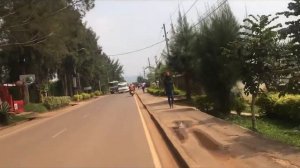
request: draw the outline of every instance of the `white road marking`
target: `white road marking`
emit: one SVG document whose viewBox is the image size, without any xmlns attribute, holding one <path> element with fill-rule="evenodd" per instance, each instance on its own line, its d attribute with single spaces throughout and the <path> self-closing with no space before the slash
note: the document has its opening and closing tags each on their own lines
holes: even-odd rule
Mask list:
<svg viewBox="0 0 300 168">
<path fill-rule="evenodd" d="M 148 129 L 147 127 L 141 111 L 138 104 L 136 97 L 134 95 L 134 97 L 138 111 L 141 119 L 144 130 L 146 137 L 150 150 L 152 157 L 155 168 L 162 168 L 157 152 L 155 148 L 152 140 Z"/>
<path fill-rule="evenodd" d="M 55 138 L 66 131 L 68 130 L 65 128 L 64 129 L 60 131 L 51 137 L 54 138 Z"/>
</svg>

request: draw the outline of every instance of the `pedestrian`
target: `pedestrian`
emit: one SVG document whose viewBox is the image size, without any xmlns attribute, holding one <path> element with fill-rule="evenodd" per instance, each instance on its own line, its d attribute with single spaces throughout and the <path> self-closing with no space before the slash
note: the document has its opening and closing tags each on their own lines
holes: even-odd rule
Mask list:
<svg viewBox="0 0 300 168">
<path fill-rule="evenodd" d="M 143 81 L 142 86 L 143 94 L 145 91 L 146 83 L 144 82 Z"/>
<path fill-rule="evenodd" d="M 168 99 L 168 101 L 170 108 L 173 108 L 174 100 L 173 92 L 174 90 L 173 82 L 172 78 L 170 74 L 171 73 L 167 71 L 165 74 L 164 83 L 165 93 Z"/>
</svg>

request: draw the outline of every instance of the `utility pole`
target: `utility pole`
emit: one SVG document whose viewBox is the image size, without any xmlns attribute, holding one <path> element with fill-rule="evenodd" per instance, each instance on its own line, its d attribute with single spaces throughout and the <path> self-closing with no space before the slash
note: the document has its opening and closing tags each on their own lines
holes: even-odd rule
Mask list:
<svg viewBox="0 0 300 168">
<path fill-rule="evenodd" d="M 158 60 L 156 55 L 155 57 L 155 61 L 156 67 L 158 64 Z"/>
<path fill-rule="evenodd" d="M 167 51 L 168 57 L 170 55 L 169 51 L 168 40 L 166 31 L 165 26 L 165 24 L 163 24 L 164 34 L 165 39 L 166 43 Z"/>
<path fill-rule="evenodd" d="M 148 56 L 148 66 L 149 70 L 151 65 L 150 64 L 150 60 Z"/>
</svg>

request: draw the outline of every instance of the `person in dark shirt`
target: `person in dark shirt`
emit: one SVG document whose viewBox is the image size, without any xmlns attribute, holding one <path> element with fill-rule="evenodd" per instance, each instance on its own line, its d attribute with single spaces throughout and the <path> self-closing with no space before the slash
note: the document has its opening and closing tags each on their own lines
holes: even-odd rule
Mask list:
<svg viewBox="0 0 300 168">
<path fill-rule="evenodd" d="M 174 99 L 173 92 L 174 88 L 173 85 L 173 81 L 171 77 L 170 72 L 166 72 L 165 74 L 164 83 L 165 92 L 168 99 L 168 101 L 170 108 L 173 108 Z"/>
</svg>

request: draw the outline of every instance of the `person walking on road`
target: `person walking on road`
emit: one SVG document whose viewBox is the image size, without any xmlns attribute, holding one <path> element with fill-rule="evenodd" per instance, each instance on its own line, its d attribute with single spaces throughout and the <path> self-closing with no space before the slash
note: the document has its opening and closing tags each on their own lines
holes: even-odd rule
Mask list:
<svg viewBox="0 0 300 168">
<path fill-rule="evenodd" d="M 174 90 L 173 81 L 171 77 L 170 72 L 167 71 L 165 74 L 164 83 L 165 93 L 168 99 L 168 101 L 170 108 L 173 108 L 174 99 L 173 92 Z"/>
</svg>

